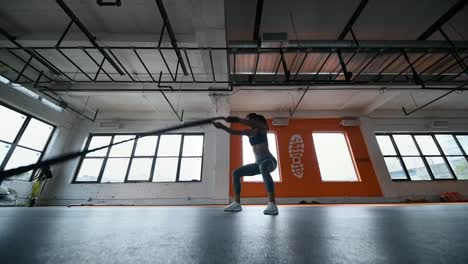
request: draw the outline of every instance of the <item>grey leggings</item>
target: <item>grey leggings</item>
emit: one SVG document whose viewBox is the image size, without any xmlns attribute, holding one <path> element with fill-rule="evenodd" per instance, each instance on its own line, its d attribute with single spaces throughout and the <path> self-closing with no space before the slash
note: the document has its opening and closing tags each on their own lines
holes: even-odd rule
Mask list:
<svg viewBox="0 0 468 264">
<path fill-rule="evenodd" d="M 241 178 L 244 176 L 252 176 L 260 174 L 262 175 L 268 193 L 274 192 L 274 182 L 270 174 L 270 172 L 274 171 L 277 166 L 277 161 L 272 155 L 271 157 L 259 158 L 257 159 L 256 163 L 248 164 L 240 167 L 233 171 L 233 182 L 234 190 L 235 194 L 240 194 L 241 190 Z"/>
</svg>

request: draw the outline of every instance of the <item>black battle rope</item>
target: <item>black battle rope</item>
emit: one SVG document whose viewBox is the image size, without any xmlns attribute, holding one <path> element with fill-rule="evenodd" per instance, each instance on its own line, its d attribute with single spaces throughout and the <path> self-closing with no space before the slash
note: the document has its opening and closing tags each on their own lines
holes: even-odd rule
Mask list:
<svg viewBox="0 0 468 264">
<path fill-rule="evenodd" d="M 27 172 L 31 170 L 35 170 L 42 167 L 54 165 L 60 163 L 79 157 L 84 156 L 89 153 L 93 152 L 113 146 L 121 144 L 140 138 L 153 135 L 158 135 L 167 132 L 181 129 L 191 127 L 208 124 L 212 123 L 217 120 L 224 120 L 228 122 L 233 122 L 239 119 L 235 117 L 214 117 L 210 118 L 187 122 L 178 125 L 172 126 L 165 128 L 143 133 L 137 135 L 133 138 L 126 140 L 121 141 L 103 146 L 89 150 L 86 150 L 78 152 L 73 152 L 42 161 L 29 165 L 19 167 L 1 172 L 0 173 L 0 183 L 3 179 Z"/>
</svg>

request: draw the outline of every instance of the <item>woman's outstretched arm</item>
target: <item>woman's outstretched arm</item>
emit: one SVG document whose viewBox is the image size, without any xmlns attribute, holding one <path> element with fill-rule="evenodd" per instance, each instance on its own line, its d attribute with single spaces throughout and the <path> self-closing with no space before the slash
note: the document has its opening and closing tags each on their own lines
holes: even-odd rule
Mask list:
<svg viewBox="0 0 468 264">
<path fill-rule="evenodd" d="M 233 123 L 240 123 L 248 126 L 254 129 L 261 129 L 259 130 L 265 129 L 265 125 L 263 122 L 255 120 L 245 119 L 240 118 L 236 117 L 232 116 L 234 117 L 228 117 L 227 120 L 228 122 Z"/>
<path fill-rule="evenodd" d="M 247 136 L 251 134 L 251 130 L 234 130 L 227 127 L 223 124 L 219 122 L 213 122 L 213 125 L 217 128 L 221 129 L 229 133 L 229 134 L 238 135 L 247 135 Z"/>
</svg>

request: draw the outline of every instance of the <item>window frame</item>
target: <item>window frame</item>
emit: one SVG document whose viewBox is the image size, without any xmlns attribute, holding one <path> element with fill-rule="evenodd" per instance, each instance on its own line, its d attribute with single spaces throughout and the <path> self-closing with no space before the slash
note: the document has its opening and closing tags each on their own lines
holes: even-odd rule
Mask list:
<svg viewBox="0 0 468 264">
<path fill-rule="evenodd" d="M 10 149 L 8 151 L 4 159 L 0 164 L 0 172 L 3 171 L 15 150 L 17 146 L 24 148 L 31 151 L 40 152 L 39 158 L 37 162 L 42 160 L 48 148 L 54 134 L 56 130 L 56 125 L 37 117 L 17 108 L 6 103 L 0 100 L 0 105 L 11 110 L 16 112 L 22 115 L 27 116 L 23 123 L 15 138 L 11 143 L 0 139 L 0 142 L 11 145 Z M 43 149 L 40 151 L 24 146 L 18 144 L 21 139 L 32 118 L 42 122 L 50 126 L 52 126 L 52 130 L 49 136 Z M 33 179 L 37 169 L 32 171 L 31 176 L 28 180 L 10 178 L 8 179 L 20 181 L 31 182 Z"/>
<path fill-rule="evenodd" d="M 193 132 L 171 133 L 167 133 L 156 135 L 158 138 L 156 144 L 155 151 L 153 156 L 135 156 L 136 147 L 138 143 L 138 136 L 146 133 L 134 133 L 126 132 L 124 133 L 90 133 L 86 139 L 86 143 L 83 150 L 88 150 L 91 141 L 94 136 L 110 136 L 111 138 L 110 144 L 114 143 L 115 136 L 133 136 L 137 137 L 133 142 L 133 145 L 131 153 L 129 157 L 108 157 L 112 148 L 108 148 L 105 156 L 101 157 L 88 157 L 82 156 L 80 159 L 72 180 L 71 184 L 114 184 L 137 183 L 152 183 L 156 184 L 175 183 L 198 183 L 203 181 L 203 170 L 205 151 L 205 139 L 206 137 L 204 132 Z M 158 153 L 161 136 L 165 135 L 181 135 L 181 143 L 180 141 L 177 169 L 175 181 L 161 181 L 153 182 L 154 172 L 158 158 Z M 181 161 L 184 156 L 182 156 L 185 136 L 194 136 L 203 136 L 202 152 L 202 156 L 185 156 L 188 157 L 200 157 L 201 161 L 200 180 L 184 181 L 179 181 Z M 109 158 L 128 158 L 129 161 L 123 182 L 102 182 L 102 179 L 107 162 Z M 149 179 L 147 180 L 128 180 L 129 175 L 132 163 L 134 158 L 151 158 L 152 162 Z M 82 164 L 85 159 L 103 159 L 103 163 L 96 181 L 76 181 L 81 168 Z"/>
<path fill-rule="evenodd" d="M 406 182 L 417 182 L 440 181 L 467 181 L 468 179 L 459 179 L 447 158 L 448 157 L 464 157 L 468 163 L 468 152 L 464 150 L 457 137 L 458 136 L 468 136 L 468 132 L 379 132 L 374 134 L 377 136 L 388 136 L 397 155 L 385 155 L 381 152 L 382 158 L 390 157 L 398 159 L 406 176 L 406 179 L 394 179 L 390 176 L 391 180 L 397 182 L 401 181 Z M 405 163 L 402 157 L 417 157 L 421 158 L 430 177 L 430 179 L 424 180 L 412 180 Z M 418 152 L 418 155 L 401 155 L 397 145 L 393 137 L 395 135 L 410 135 L 412 140 L 413 141 Z M 441 157 L 452 176 L 452 178 L 436 178 L 427 160 L 427 157 Z M 446 155 L 436 137 L 436 135 L 450 135 L 462 153 L 459 155 Z M 424 155 L 416 139 L 416 136 L 430 136 L 441 155 Z M 378 143 L 380 152 L 381 151 L 380 146 Z"/>
</svg>

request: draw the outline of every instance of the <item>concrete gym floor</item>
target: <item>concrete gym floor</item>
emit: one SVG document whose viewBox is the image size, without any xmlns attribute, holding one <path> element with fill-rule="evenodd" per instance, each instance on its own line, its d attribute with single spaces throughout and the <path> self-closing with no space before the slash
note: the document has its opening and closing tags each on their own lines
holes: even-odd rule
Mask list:
<svg viewBox="0 0 468 264">
<path fill-rule="evenodd" d="M 375 206 L 371 205 L 301 206 L 280 206 L 280 215 L 275 217 L 262 215 L 263 206 L 245 206 L 242 213 L 224 213 L 220 207 L 71 207 L 0 208 L 0 263 L 468 263 L 468 204 L 427 204 L 417 205 Z"/>
</svg>

